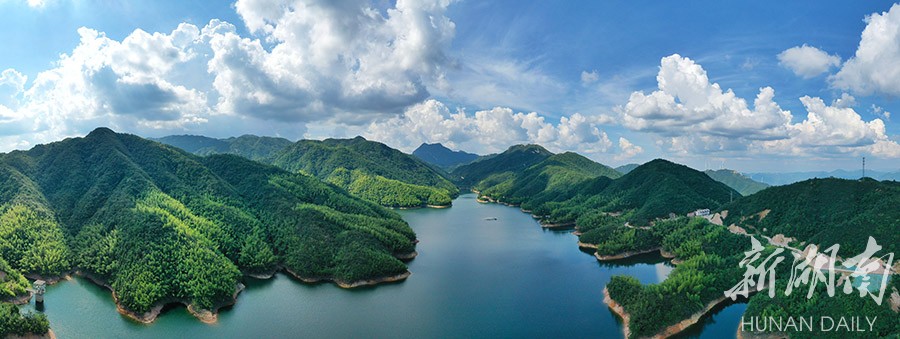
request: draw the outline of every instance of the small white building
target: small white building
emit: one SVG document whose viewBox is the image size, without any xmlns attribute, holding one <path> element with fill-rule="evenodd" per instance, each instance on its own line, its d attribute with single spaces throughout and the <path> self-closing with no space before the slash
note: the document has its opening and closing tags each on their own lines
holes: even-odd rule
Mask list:
<svg viewBox="0 0 900 339">
<path fill-rule="evenodd" d="M 697 210 L 689 213 L 688 216 L 694 216 L 705 217 L 710 215 L 710 209 L 699 209 Z"/>
</svg>

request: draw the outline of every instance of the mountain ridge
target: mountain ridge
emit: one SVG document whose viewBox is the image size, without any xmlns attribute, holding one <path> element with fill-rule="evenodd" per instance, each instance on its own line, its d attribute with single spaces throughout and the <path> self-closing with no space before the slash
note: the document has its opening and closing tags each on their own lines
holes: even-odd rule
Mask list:
<svg viewBox="0 0 900 339">
<path fill-rule="evenodd" d="M 469 163 L 479 158 L 479 154 L 470 153 L 460 150 L 454 151 L 439 143 L 430 144 L 426 143 L 423 143 L 413 151 L 412 155 L 413 155 L 426 162 L 437 166 L 441 168 L 448 169 L 452 167 Z"/>
</svg>

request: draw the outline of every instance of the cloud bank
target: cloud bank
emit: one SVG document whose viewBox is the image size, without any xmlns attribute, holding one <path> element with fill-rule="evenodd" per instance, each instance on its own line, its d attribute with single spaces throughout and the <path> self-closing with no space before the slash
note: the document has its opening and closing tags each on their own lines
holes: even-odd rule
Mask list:
<svg viewBox="0 0 900 339">
<path fill-rule="evenodd" d="M 444 104 L 439 101 L 431 99 L 419 104 L 413 105 L 401 116 L 374 122 L 369 125 L 364 135 L 368 138 L 382 141 L 409 152 L 423 142 L 432 143 L 439 142 L 454 148 L 471 149 L 479 149 L 485 152 L 501 152 L 512 144 L 533 143 L 540 144 L 555 152 L 570 150 L 577 151 L 590 155 L 611 151 L 612 143 L 606 133 L 600 129 L 599 125 L 610 122 L 608 117 L 583 115 L 579 113 L 561 117 L 557 123 L 550 122 L 544 117 L 535 112 L 528 113 L 516 112 L 509 108 L 501 107 L 477 111 L 472 115 L 461 109 L 453 112 Z"/>
<path fill-rule="evenodd" d="M 833 105 L 827 105 L 821 98 L 805 96 L 799 99 L 807 112 L 805 120 L 794 124 L 791 112 L 782 109 L 774 100 L 774 90 L 769 87 L 761 88 L 751 109 L 745 99 L 738 97 L 730 90 L 722 90 L 719 84 L 710 82 L 704 69 L 691 59 L 676 54 L 662 58 L 657 80 L 659 89 L 649 94 L 634 92 L 626 105 L 620 108 L 620 117 L 623 125 L 634 131 L 650 132 L 660 136 L 659 144 L 672 152 L 680 154 L 764 154 L 810 156 L 821 156 L 866 153 L 884 157 L 900 157 L 900 145 L 888 138 L 882 119 L 865 120 L 850 106 L 852 96 L 845 96 Z"/>
</svg>

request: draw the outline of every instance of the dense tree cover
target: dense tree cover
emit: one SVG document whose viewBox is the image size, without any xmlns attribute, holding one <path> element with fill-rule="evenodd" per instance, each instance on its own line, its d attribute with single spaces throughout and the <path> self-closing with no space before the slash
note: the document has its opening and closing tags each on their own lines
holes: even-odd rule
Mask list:
<svg viewBox="0 0 900 339">
<path fill-rule="evenodd" d="M 489 177 L 481 182 L 478 187 L 485 187 L 485 195 L 496 195 L 503 201 L 522 203 L 522 208 L 542 217 L 545 223 L 569 223 L 590 212 L 627 212 L 624 219 L 634 225 L 647 225 L 654 219 L 668 217 L 671 212 L 680 215 L 702 208 L 716 208 L 741 195 L 699 171 L 661 159 L 657 159 L 640 166 L 623 176 L 611 180 L 608 167 L 597 164 L 593 171 L 584 171 L 585 166 L 570 162 L 560 162 L 551 166 L 536 165 L 524 171 L 525 175 L 510 174 L 502 172 Z M 560 155 L 576 159 L 582 157 L 565 153 Z M 516 181 L 519 176 L 524 179 Z M 508 192 L 516 192 L 510 196 Z"/>
<path fill-rule="evenodd" d="M 193 153 L 203 155 L 222 153 L 238 155 L 282 168 L 291 172 L 308 174 L 338 185 L 356 196 L 390 207 L 418 207 L 426 205 L 449 205 L 452 199 L 459 194 L 458 188 L 447 179 L 448 175 L 441 170 L 426 163 L 413 156 L 406 154 L 380 143 L 366 140 L 361 137 L 351 139 L 303 140 L 293 143 L 285 139 L 245 135 L 237 138 L 220 139 L 192 136 L 172 136 L 159 139 L 159 141 L 178 147 L 183 147 Z"/>
<path fill-rule="evenodd" d="M 13 268 L 4 260 L 0 257 L 0 301 L 9 300 L 21 296 L 26 295 L 26 289 L 30 287 L 28 280 L 17 270 Z"/>
<path fill-rule="evenodd" d="M 585 214 L 577 219 L 577 227 L 580 233 L 579 242 L 596 245 L 598 254 L 608 256 L 630 251 L 645 251 L 660 247 L 661 238 L 659 233 L 639 228 L 624 227 L 626 218 L 611 216 L 603 212 L 595 212 Z"/>
<path fill-rule="evenodd" d="M 542 147 L 538 145 L 514 145 L 502 153 L 490 157 L 486 157 L 465 165 L 459 166 L 452 171 L 452 174 L 457 177 L 459 184 L 464 187 L 473 187 L 481 181 L 494 174 L 508 172 L 519 173 L 551 156 L 553 154 Z"/>
<path fill-rule="evenodd" d="M 390 207 L 417 207 L 427 205 L 449 205 L 452 198 L 458 195 L 459 191 L 450 181 L 429 165 L 414 157 L 380 143 L 369 141 L 358 137 L 353 139 L 327 139 L 323 141 L 302 140 L 286 148 L 272 157 L 271 163 L 292 172 L 306 173 L 331 182 L 362 198 Z"/>
<path fill-rule="evenodd" d="M 394 275 L 406 271 L 406 266 L 392 255 L 414 251 L 415 234 L 398 215 L 375 204 L 355 198 L 339 188 L 303 174 L 295 174 L 233 155 L 215 155 L 201 158 L 172 147 L 99 128 L 86 137 L 38 146 L 27 152 L 14 152 L 0 156 L 0 199 L 0 253 L 14 271 L 51 275 L 76 268 L 110 283 L 123 307 L 141 314 L 159 303 L 177 300 L 208 310 L 232 298 L 242 270 L 246 273 L 270 273 L 280 265 L 301 276 L 349 281 Z"/>
<path fill-rule="evenodd" d="M 432 144 L 424 143 L 413 151 L 412 155 L 428 163 L 444 169 L 448 169 L 469 163 L 479 158 L 479 155 L 465 152 L 463 151 L 453 151 L 439 143 Z"/>
<path fill-rule="evenodd" d="M 825 284 L 819 283 L 810 298 L 807 298 L 808 287 L 804 285 L 801 289 L 795 290 L 789 295 L 784 294 L 788 279 L 783 277 L 790 276 L 787 267 L 779 267 L 778 277 L 775 289 L 777 293 L 775 297 L 771 299 L 767 293 L 759 293 L 751 297 L 743 316 L 748 319 L 752 317 L 774 317 L 778 319 L 786 319 L 793 316 L 797 322 L 799 317 L 811 317 L 815 320 L 813 330 L 795 331 L 790 328 L 786 328 L 786 333 L 792 338 L 893 338 L 900 334 L 900 317 L 890 309 L 888 298 L 890 293 L 890 287 L 887 291 L 884 300 L 880 306 L 869 297 L 861 297 L 855 290 L 850 294 L 844 294 L 837 285 L 834 296 L 828 296 Z M 870 332 L 868 322 L 863 318 L 860 326 L 867 332 L 849 332 L 845 330 L 822 331 L 820 322 L 822 316 L 829 317 L 837 321 L 842 317 L 848 319 L 855 317 L 867 317 L 874 320 L 873 328 Z M 826 329 L 834 325 L 825 323 Z"/>
<path fill-rule="evenodd" d="M 769 185 L 761 182 L 756 181 L 734 170 L 722 169 L 720 170 L 707 170 L 703 172 L 715 180 L 723 183 L 732 188 L 744 196 L 750 195 L 769 187 Z"/>
<path fill-rule="evenodd" d="M 839 243 L 841 256 L 851 256 L 861 253 L 865 248 L 868 237 L 872 235 L 884 248 L 883 253 L 900 253 L 900 207 L 900 182 L 890 181 L 876 181 L 871 179 L 853 180 L 828 178 L 807 180 L 789 185 L 772 187 L 722 207 L 728 214 L 725 224 L 735 223 L 754 233 L 761 233 L 771 236 L 778 233 L 810 243 L 818 244 L 825 248 Z M 758 212 L 771 210 L 763 219 Z"/>
<path fill-rule="evenodd" d="M 750 242 L 747 238 L 728 232 L 725 227 L 712 224 L 701 218 L 682 218 L 657 222 L 650 230 L 630 229 L 621 224 L 605 224 L 593 230 L 605 228 L 610 231 L 638 234 L 645 233 L 644 240 L 635 241 L 633 237 L 607 237 L 602 243 L 611 248 L 618 248 L 622 252 L 658 247 L 668 252 L 675 253 L 681 262 L 664 281 L 658 284 L 642 285 L 637 279 L 627 276 L 614 276 L 607 285 L 610 297 L 620 304 L 630 316 L 629 328 L 633 337 L 643 337 L 655 334 L 667 327 L 687 318 L 703 309 L 709 303 L 723 296 L 723 292 L 734 286 L 741 278 L 744 270 L 737 265 L 743 257 L 743 252 L 749 249 Z M 608 222 L 613 219 L 599 217 L 597 221 Z"/>
<path fill-rule="evenodd" d="M 13 267 L 23 272 L 45 275 L 57 275 L 68 269 L 69 250 L 64 240 L 62 231 L 54 218 L 53 213 L 47 206 L 47 202 L 33 181 L 17 170 L 4 164 L 0 164 L 0 256 Z"/>
<path fill-rule="evenodd" d="M 5 337 L 13 335 L 23 336 L 27 334 L 33 334 L 42 335 L 48 333 L 49 329 L 49 322 L 44 314 L 36 314 L 29 312 L 25 314 L 21 314 L 19 310 L 15 305 L 8 303 L 0 303 L 0 337 Z"/>
<path fill-rule="evenodd" d="M 397 180 L 390 179 L 377 175 L 371 175 L 361 170 L 348 170 L 344 168 L 338 168 L 324 179 L 328 182 L 344 188 L 353 195 L 374 202 L 383 206 L 394 207 L 413 207 L 420 206 L 424 203 L 428 205 L 446 206 L 451 204 L 452 199 L 447 190 L 428 186 L 410 184 Z"/>
<path fill-rule="evenodd" d="M 590 179 L 602 176 L 610 178 L 617 178 L 621 176 L 617 171 L 572 152 L 566 152 L 551 156 L 521 172 L 510 171 L 493 174 L 476 184 L 475 188 L 482 195 L 499 201 L 516 204 L 522 204 L 525 209 L 549 201 L 554 201 L 561 197 L 566 197 L 581 183 Z"/>
</svg>

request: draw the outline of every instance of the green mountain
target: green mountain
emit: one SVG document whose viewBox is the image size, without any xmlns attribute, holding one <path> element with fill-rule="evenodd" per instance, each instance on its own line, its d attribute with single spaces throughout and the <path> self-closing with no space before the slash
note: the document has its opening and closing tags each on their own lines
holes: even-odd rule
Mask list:
<svg viewBox="0 0 900 339">
<path fill-rule="evenodd" d="M 617 167 L 614 169 L 616 170 L 622 174 L 626 174 L 630 172 L 636 168 L 640 166 L 640 164 L 632 163 L 633 164 L 628 164 Z"/>
<path fill-rule="evenodd" d="M 759 233 L 771 236 L 779 234 L 817 244 L 823 249 L 835 244 L 840 244 L 840 251 L 846 257 L 860 253 L 865 249 L 867 238 L 871 236 L 889 252 L 900 253 L 900 208 L 900 183 L 893 181 L 877 181 L 870 179 L 854 180 L 830 178 L 826 179 L 812 179 L 784 186 L 774 186 L 721 207 L 729 212 L 724 220 L 726 225 L 734 223 L 752 233 Z"/>
<path fill-rule="evenodd" d="M 327 139 L 323 141 L 301 140 L 282 150 L 271 157 L 270 163 L 288 171 L 306 173 L 337 185 L 360 197 L 390 207 L 417 207 L 427 205 L 448 206 L 459 191 L 453 183 L 421 160 L 380 143 L 357 137 L 352 139 Z"/>
<path fill-rule="evenodd" d="M 84 138 L 75 138 L 0 155 L 0 270 L 52 277 L 77 269 L 112 287 L 119 305 L 139 317 L 153 318 L 149 312 L 165 303 L 182 302 L 193 312 L 215 311 L 218 307 L 232 302 L 242 274 L 269 274 L 281 268 L 304 280 L 333 280 L 346 287 L 358 281 L 406 274 L 406 265 L 394 256 L 406 257 L 415 251 L 415 234 L 397 214 L 372 203 L 354 197 L 315 178 L 230 155 L 196 156 L 166 145 L 99 127 Z M 18 287 L 5 287 L 15 294 Z"/>
<path fill-rule="evenodd" d="M 494 174 L 502 173 L 506 172 L 519 173 L 553 155 L 553 154 L 542 147 L 538 145 L 514 145 L 502 153 L 489 157 L 484 158 L 468 164 L 460 166 L 453 170 L 452 174 L 458 177 L 459 184 L 465 187 L 473 187 L 481 181 Z"/>
<path fill-rule="evenodd" d="M 657 218 L 665 218 L 671 213 L 682 215 L 697 209 L 707 208 L 714 209 L 740 197 L 739 193 L 699 171 L 661 159 L 656 159 L 640 166 L 619 178 L 614 180 L 604 177 L 591 179 L 577 185 L 578 189 L 569 193 L 569 199 L 551 202 L 532 207 L 535 214 L 544 216 L 544 221 L 552 223 L 571 223 L 588 211 L 625 212 L 627 221 L 637 225 L 644 225 Z"/>
<path fill-rule="evenodd" d="M 439 143 L 431 144 L 423 143 L 411 154 L 425 162 L 445 169 L 453 168 L 453 167 L 469 163 L 479 158 L 479 155 L 465 152 L 463 151 L 454 151 Z"/>
<path fill-rule="evenodd" d="M 232 137 L 225 139 L 216 139 L 203 136 L 187 135 L 174 135 L 151 140 L 153 140 L 180 148 L 192 153 L 199 155 L 222 154 L 235 154 L 253 160 L 262 161 L 266 160 L 279 151 L 293 144 L 290 140 L 276 137 L 263 137 L 252 135 L 245 135 L 238 137 Z"/>
<path fill-rule="evenodd" d="M 745 196 L 753 194 L 770 186 L 767 184 L 755 181 L 734 170 L 723 169 L 719 170 L 707 170 L 703 172 L 715 180 L 723 183 L 734 189 Z"/>
<path fill-rule="evenodd" d="M 583 182 L 601 176 L 611 179 L 621 177 L 620 173 L 611 168 L 593 161 L 575 153 L 567 152 L 553 155 L 519 173 L 511 171 L 493 174 L 476 184 L 474 188 L 479 191 L 481 196 L 494 200 L 514 204 L 521 204 L 524 209 L 549 201 L 555 201 L 562 197 L 566 197 Z"/>
<path fill-rule="evenodd" d="M 291 172 L 299 172 L 311 175 L 341 187 L 354 195 L 387 207 L 449 206 L 458 193 L 456 186 L 439 170 L 414 157 L 377 142 L 365 140 L 361 137 L 350 139 L 302 140 L 292 144 L 287 139 L 246 135 L 237 138 L 221 139 L 193 136 L 172 136 L 160 138 L 159 141 L 202 155 L 221 153 L 234 154 L 282 168 Z"/>
</svg>

